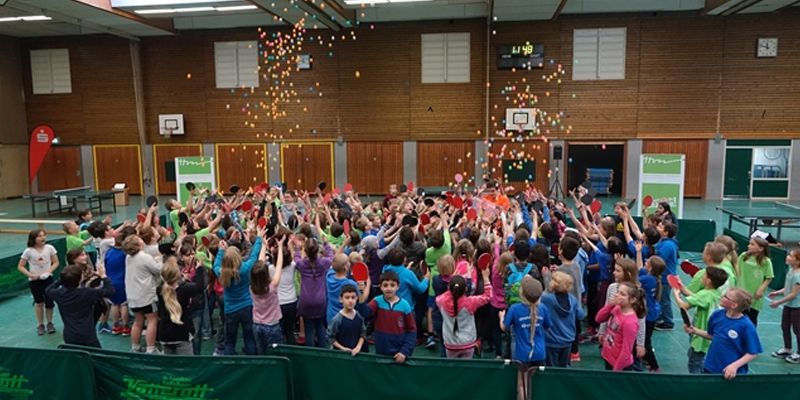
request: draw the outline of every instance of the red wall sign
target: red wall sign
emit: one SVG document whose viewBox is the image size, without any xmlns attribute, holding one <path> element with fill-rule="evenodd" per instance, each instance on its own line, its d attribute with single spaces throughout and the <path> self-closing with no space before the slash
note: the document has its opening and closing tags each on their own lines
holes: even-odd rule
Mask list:
<svg viewBox="0 0 800 400">
<path fill-rule="evenodd" d="M 46 125 L 39 125 L 33 129 L 31 136 L 29 150 L 29 181 L 32 182 L 42 164 L 45 157 L 51 146 L 55 136 L 52 128 Z"/>
</svg>

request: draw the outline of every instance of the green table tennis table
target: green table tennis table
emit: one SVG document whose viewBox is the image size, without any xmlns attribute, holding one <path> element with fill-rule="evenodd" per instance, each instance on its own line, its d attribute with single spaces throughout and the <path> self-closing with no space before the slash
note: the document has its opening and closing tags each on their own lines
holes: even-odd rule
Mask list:
<svg viewBox="0 0 800 400">
<path fill-rule="evenodd" d="M 100 214 L 104 213 L 103 201 L 110 201 L 114 213 L 116 213 L 116 205 L 114 199 L 115 192 L 111 191 L 96 191 L 87 186 L 58 190 L 47 192 L 34 193 L 24 197 L 31 199 L 32 214 L 34 218 L 37 216 L 37 204 L 44 203 L 48 214 L 69 212 L 70 213 L 77 213 L 80 204 L 84 203 L 86 207 L 80 208 L 99 212 Z"/>
<path fill-rule="evenodd" d="M 776 201 L 771 203 L 751 203 L 749 206 L 745 205 L 724 205 L 716 207 L 719 211 L 728 216 L 728 229 L 731 229 L 734 221 L 742 223 L 748 226 L 749 232 L 748 236 L 761 227 L 777 227 L 776 238 L 780 242 L 782 229 L 787 228 L 800 228 L 800 211 L 800 207 L 782 202 Z"/>
</svg>

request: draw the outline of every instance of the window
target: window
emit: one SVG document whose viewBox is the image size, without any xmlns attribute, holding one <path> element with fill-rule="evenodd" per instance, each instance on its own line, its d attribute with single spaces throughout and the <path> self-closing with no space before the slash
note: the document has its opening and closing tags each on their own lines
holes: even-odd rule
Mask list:
<svg viewBox="0 0 800 400">
<path fill-rule="evenodd" d="M 258 46 L 256 41 L 242 41 L 238 42 L 214 42 L 215 56 L 216 88 L 222 88 L 255 87 L 259 87 L 258 63 Z"/>
<path fill-rule="evenodd" d="M 575 29 L 573 39 L 573 80 L 608 80 L 625 78 L 625 62 L 626 28 L 600 28 L 596 29 Z"/>
<path fill-rule="evenodd" d="M 470 79 L 470 33 L 446 33 L 444 34 L 421 34 L 422 73 L 422 83 L 469 83 Z"/>
<path fill-rule="evenodd" d="M 71 93 L 71 79 L 68 49 L 47 49 L 43 50 L 30 50 L 33 95 L 34 94 L 48 94 Z"/>
</svg>

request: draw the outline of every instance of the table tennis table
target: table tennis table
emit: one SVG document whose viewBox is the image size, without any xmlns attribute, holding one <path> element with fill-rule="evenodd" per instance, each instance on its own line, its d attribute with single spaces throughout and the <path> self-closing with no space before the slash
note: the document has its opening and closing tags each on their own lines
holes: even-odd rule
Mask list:
<svg viewBox="0 0 800 400">
<path fill-rule="evenodd" d="M 779 242 L 781 239 L 781 233 L 783 228 L 800 228 L 800 224 L 796 224 L 800 219 L 800 207 L 785 203 L 776 201 L 771 203 L 751 203 L 749 206 L 745 205 L 725 205 L 716 207 L 719 211 L 728 216 L 728 229 L 732 229 L 733 222 L 736 221 L 744 224 L 748 226 L 750 235 L 761 227 L 773 227 L 778 228 L 775 237 Z"/>
<path fill-rule="evenodd" d="M 32 214 L 34 218 L 37 216 L 37 204 L 41 203 L 45 204 L 48 215 L 56 213 L 66 213 L 64 212 L 76 213 L 79 209 L 81 203 L 85 204 L 85 207 L 81 208 L 99 212 L 100 214 L 104 213 L 103 200 L 109 200 L 112 206 L 113 212 L 116 213 L 116 205 L 114 199 L 115 191 L 96 191 L 88 186 L 80 187 L 44 192 L 36 193 L 25 196 L 31 200 Z"/>
</svg>

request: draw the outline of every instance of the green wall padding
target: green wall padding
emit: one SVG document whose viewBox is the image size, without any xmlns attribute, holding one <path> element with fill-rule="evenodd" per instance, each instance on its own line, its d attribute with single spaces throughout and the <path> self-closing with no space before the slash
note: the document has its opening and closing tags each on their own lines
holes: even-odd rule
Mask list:
<svg viewBox="0 0 800 400">
<path fill-rule="evenodd" d="M 18 271 L 17 267 L 21 256 L 21 251 L 20 254 L 8 257 L 0 258 L 0 300 L 4 300 L 18 295 L 29 290 L 28 279 Z M 64 237 L 59 239 L 51 240 L 47 242 L 55 247 L 58 253 L 58 257 L 60 264 L 54 275 L 57 277 L 65 265 L 66 245 L 66 241 Z"/>
<path fill-rule="evenodd" d="M 789 180 L 753 180 L 752 197 L 755 198 L 785 198 L 789 196 Z"/>
</svg>

